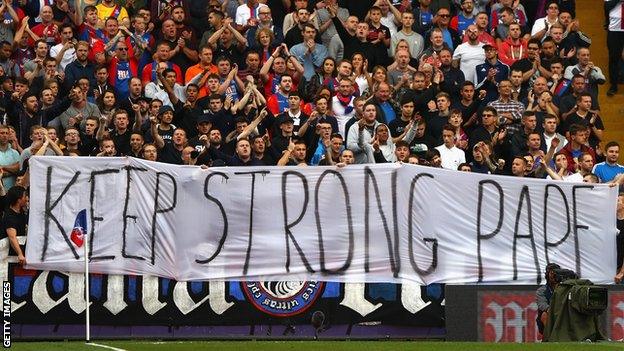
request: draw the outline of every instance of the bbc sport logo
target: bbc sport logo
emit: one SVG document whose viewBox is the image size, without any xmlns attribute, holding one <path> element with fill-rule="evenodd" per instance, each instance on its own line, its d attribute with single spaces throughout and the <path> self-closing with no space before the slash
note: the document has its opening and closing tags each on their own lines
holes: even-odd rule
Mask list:
<svg viewBox="0 0 624 351">
<path fill-rule="evenodd" d="M 4 348 L 11 348 L 11 283 L 7 281 L 3 281 L 2 307 L 3 317 L 3 344 Z"/>
</svg>

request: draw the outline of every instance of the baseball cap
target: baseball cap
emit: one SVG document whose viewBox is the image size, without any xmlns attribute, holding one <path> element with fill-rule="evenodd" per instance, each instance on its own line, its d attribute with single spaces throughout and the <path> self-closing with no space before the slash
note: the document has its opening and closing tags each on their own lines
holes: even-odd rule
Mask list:
<svg viewBox="0 0 624 351">
<path fill-rule="evenodd" d="M 287 114 L 285 114 L 287 115 L 281 118 L 279 123 L 281 124 L 286 123 L 294 123 L 294 119 Z"/>
<path fill-rule="evenodd" d="M 202 114 L 204 115 L 200 115 L 197 119 L 197 124 L 206 123 L 211 123 L 212 125 L 213 121 L 212 116 L 208 114 Z"/>
<path fill-rule="evenodd" d="M 159 110 L 158 112 L 158 116 L 160 116 L 166 112 L 171 111 L 169 112 L 174 112 L 173 108 L 172 107 L 167 105 L 163 105 Z"/>
</svg>

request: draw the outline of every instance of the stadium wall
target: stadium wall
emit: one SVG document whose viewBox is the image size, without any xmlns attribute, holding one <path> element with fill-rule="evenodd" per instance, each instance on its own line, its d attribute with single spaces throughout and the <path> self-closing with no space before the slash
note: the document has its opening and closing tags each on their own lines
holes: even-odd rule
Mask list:
<svg viewBox="0 0 624 351">
<path fill-rule="evenodd" d="M 176 282 L 168 279 L 146 276 L 94 275 L 90 275 L 90 294 L 91 334 L 93 338 L 108 338 L 203 339 L 288 338 L 305 339 L 314 337 L 315 329 L 311 324 L 312 313 L 322 311 L 325 317 L 320 337 L 342 339 L 375 339 L 396 338 L 407 339 L 444 337 L 444 288 L 440 285 L 420 286 L 412 284 L 347 284 L 331 282 Z M 81 339 L 84 335 L 85 307 L 84 290 L 85 282 L 84 275 L 56 272 L 25 270 L 16 264 L 4 262 L 8 276 L 2 277 L 11 283 L 11 328 L 14 340 L 37 339 Z"/>
<path fill-rule="evenodd" d="M 536 342 L 540 340 L 536 326 L 537 306 L 535 300 L 535 292 L 538 286 L 525 285 L 521 286 L 483 285 L 478 286 L 470 285 L 446 285 L 446 340 L 455 341 L 515 342 Z M 624 287 L 620 285 L 606 286 L 609 290 L 608 308 L 601 316 L 602 328 L 610 340 L 624 340 Z"/>
</svg>

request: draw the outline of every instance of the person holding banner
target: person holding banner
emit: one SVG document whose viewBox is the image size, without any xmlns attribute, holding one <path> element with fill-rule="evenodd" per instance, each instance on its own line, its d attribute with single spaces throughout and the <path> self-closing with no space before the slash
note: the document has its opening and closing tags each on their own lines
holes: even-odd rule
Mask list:
<svg viewBox="0 0 624 351">
<path fill-rule="evenodd" d="M 370 102 L 364 105 L 364 116 L 357 123 L 357 124 L 350 128 L 347 137 L 347 148 L 354 152 L 353 153 L 355 158 L 355 163 L 359 164 L 364 163 L 370 163 L 374 161 L 369 159 L 368 154 L 364 145 L 370 144 L 377 128 L 381 124 L 377 119 L 377 115 L 378 111 L 377 106 L 373 103 Z"/>
<path fill-rule="evenodd" d="M 154 144 L 160 152 L 160 161 L 163 162 L 173 164 L 183 164 L 182 153 L 183 149 L 188 145 L 188 141 L 186 137 L 186 133 L 181 127 L 174 130 L 170 142 L 165 142 L 165 140 L 158 130 L 158 121 L 157 117 L 150 116 L 151 130 L 151 136 L 154 141 Z M 159 113 L 159 117 L 165 115 L 166 113 L 171 114 L 173 113 L 172 109 L 164 105 Z"/>
<path fill-rule="evenodd" d="M 14 186 L 6 193 L 6 202 L 8 203 L 8 207 L 2 219 L 2 231 L 0 235 L 0 239 L 7 237 L 9 238 L 10 247 L 9 254 L 17 255 L 19 265 L 25 265 L 26 263 L 25 252 L 20 245 L 16 236 L 26 236 L 26 228 L 28 221 L 28 217 L 27 210 L 29 202 L 29 195 L 25 188 L 18 186 Z"/>
<path fill-rule="evenodd" d="M 306 166 L 306 155 L 307 149 L 305 141 L 297 138 L 294 142 L 291 137 L 289 144 L 287 148 L 280 159 L 277 164 L 279 166 Z"/>
<path fill-rule="evenodd" d="M 220 160 L 228 166 L 260 166 L 264 165 L 263 162 L 252 156 L 251 145 L 248 139 L 244 138 L 237 140 L 236 143 L 235 155 L 231 156 L 222 152 L 221 150 L 213 147 L 206 136 L 202 136 L 199 140 L 204 140 L 205 144 L 205 149 L 209 151 L 210 157 L 214 160 Z"/>
<path fill-rule="evenodd" d="M 527 170 L 529 165 L 527 160 L 525 157 L 521 156 L 514 156 L 511 167 L 511 175 L 517 177 L 525 177 L 527 174 Z"/>
<path fill-rule="evenodd" d="M 569 129 L 569 143 L 560 151 L 565 154 L 568 159 L 568 170 L 575 172 L 579 165 L 578 166 L 579 157 L 585 153 L 590 154 L 595 164 L 596 154 L 594 150 L 591 146 L 587 146 L 587 144 L 589 133 L 586 126 L 578 124 L 572 124 Z"/>
<path fill-rule="evenodd" d="M 457 170 L 460 164 L 462 164 L 466 162 L 465 154 L 464 151 L 455 146 L 455 130 L 452 126 L 447 124 L 442 128 L 442 134 L 443 144 L 435 148 L 440 152 L 442 168 L 454 170 Z"/>
</svg>

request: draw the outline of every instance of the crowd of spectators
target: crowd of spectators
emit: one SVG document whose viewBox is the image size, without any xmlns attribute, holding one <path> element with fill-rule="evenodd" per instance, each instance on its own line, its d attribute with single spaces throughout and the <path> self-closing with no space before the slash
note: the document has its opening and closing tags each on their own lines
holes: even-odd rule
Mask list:
<svg viewBox="0 0 624 351">
<path fill-rule="evenodd" d="M 624 170 L 618 163 L 619 143 L 605 141 L 598 91 L 606 81 L 603 71 L 592 62 L 591 41 L 576 18 L 574 0 L 354 0 L 123 0 L 80 1 L 54 0 L 2 0 L 0 33 L 0 171 L 10 205 L 4 223 L 19 223 L 26 193 L 11 189 L 29 185 L 28 160 L 33 155 L 56 155 L 88 157 L 131 156 L 153 161 L 209 167 L 258 165 L 303 166 L 403 162 L 462 171 L 573 181 L 611 182 Z M 607 0 L 607 23 L 621 24 L 621 1 Z"/>
</svg>

